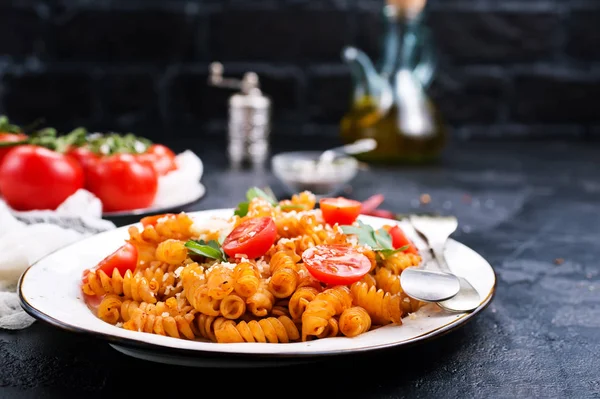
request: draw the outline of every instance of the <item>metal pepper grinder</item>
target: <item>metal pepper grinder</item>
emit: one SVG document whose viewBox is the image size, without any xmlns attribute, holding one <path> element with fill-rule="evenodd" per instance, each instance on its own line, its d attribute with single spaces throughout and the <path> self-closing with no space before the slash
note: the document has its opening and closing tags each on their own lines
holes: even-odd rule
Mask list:
<svg viewBox="0 0 600 399">
<path fill-rule="evenodd" d="M 249 163 L 253 166 L 263 166 L 269 154 L 269 144 L 271 109 L 271 100 L 261 92 L 259 85 L 259 79 L 256 73 L 252 72 L 245 73 L 242 79 L 227 78 L 223 77 L 223 65 L 217 62 L 210 64 L 209 84 L 218 87 L 235 89 L 240 90 L 229 97 L 228 112 L 228 155 L 232 165 L 238 167 L 245 163 Z"/>
</svg>

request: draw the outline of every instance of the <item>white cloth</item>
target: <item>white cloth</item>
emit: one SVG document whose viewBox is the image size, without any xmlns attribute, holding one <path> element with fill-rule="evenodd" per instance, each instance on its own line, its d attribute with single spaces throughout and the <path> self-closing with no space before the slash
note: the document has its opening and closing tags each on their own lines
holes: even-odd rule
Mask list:
<svg viewBox="0 0 600 399">
<path fill-rule="evenodd" d="M 20 212 L 12 210 L 0 197 L 0 329 L 21 329 L 30 326 L 35 320 L 22 310 L 16 291 L 18 280 L 25 269 L 46 255 L 61 247 L 76 241 L 86 236 L 108 230 L 116 227 L 113 223 L 102 218 L 102 203 L 96 196 L 82 188 L 68 198 L 54 211 L 39 210 Z M 153 206 L 157 208 L 185 203 L 204 188 L 200 182 L 203 171 L 203 163 L 193 152 L 186 150 L 176 156 L 178 168 L 159 179 L 158 191 Z"/>
<path fill-rule="evenodd" d="M 34 319 L 25 313 L 20 306 L 16 288 L 20 276 L 29 265 L 33 264 L 47 254 L 61 247 L 71 243 L 87 235 L 114 228 L 116 226 L 112 222 L 102 219 L 102 207 L 99 199 L 86 190 L 79 190 L 67 199 L 54 211 L 40 211 L 16 212 L 10 209 L 4 201 L 0 201 L 0 328 L 9 329 L 19 329 L 27 327 L 33 323 Z"/>
</svg>

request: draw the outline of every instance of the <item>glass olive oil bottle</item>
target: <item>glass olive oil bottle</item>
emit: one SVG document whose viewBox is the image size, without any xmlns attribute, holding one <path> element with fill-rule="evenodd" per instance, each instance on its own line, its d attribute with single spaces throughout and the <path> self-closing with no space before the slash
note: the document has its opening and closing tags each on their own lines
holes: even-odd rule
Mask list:
<svg viewBox="0 0 600 399">
<path fill-rule="evenodd" d="M 434 75 L 435 65 L 430 37 L 423 23 L 423 1 L 403 1 L 404 7 L 389 3 L 382 9 L 386 27 L 383 44 L 383 53 L 380 65 L 377 70 L 367 55 L 354 47 L 346 47 L 341 55 L 351 69 L 354 88 L 350 109 L 342 119 L 340 125 L 340 133 L 343 141 L 348 143 L 363 138 L 374 138 L 377 142 L 377 149 L 356 156 L 365 162 L 390 163 L 422 163 L 435 161 L 439 158 L 446 143 L 446 130 L 442 117 L 426 91 Z"/>
</svg>

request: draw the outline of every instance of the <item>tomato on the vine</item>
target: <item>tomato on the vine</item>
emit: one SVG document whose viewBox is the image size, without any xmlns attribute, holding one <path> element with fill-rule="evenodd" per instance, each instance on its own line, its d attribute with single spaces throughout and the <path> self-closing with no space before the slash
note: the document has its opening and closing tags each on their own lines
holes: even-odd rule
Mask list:
<svg viewBox="0 0 600 399">
<path fill-rule="evenodd" d="M 234 258 L 238 255 L 244 255 L 250 259 L 255 259 L 265 254 L 273 244 L 277 235 L 276 225 L 271 217 L 256 217 L 247 219 L 234 228 L 225 239 L 222 245 L 223 250 L 227 256 Z"/>
<path fill-rule="evenodd" d="M 73 147 L 68 150 L 66 154 L 75 158 L 85 170 L 88 167 L 100 159 L 100 155 L 94 152 L 90 149 L 84 146 L 78 147 Z"/>
<path fill-rule="evenodd" d="M 176 158 L 176 154 L 169 148 L 161 144 L 151 144 L 146 152 L 138 155 L 139 158 L 150 162 L 153 166 L 160 177 L 172 171 L 177 169 Z"/>
<path fill-rule="evenodd" d="M 390 225 L 383 226 L 390 235 L 392 239 L 392 246 L 396 249 L 403 247 L 408 245 L 408 249 L 403 252 L 418 254 L 418 249 L 411 240 L 407 237 L 402 229 L 397 225 L 390 226 Z"/>
<path fill-rule="evenodd" d="M 29 137 L 22 133 L 18 133 L 0 132 L 0 143 L 17 143 L 25 140 Z M 14 147 L 0 147 L 0 166 L 2 163 L 2 161 L 5 157 Z"/>
<path fill-rule="evenodd" d="M 135 156 L 130 154 L 116 154 L 103 157 L 89 166 L 86 173 L 88 190 L 97 196 L 102 202 L 104 211 L 116 211 L 146 208 L 153 204 L 158 188 L 158 177 L 153 167 L 149 164 L 140 160 Z"/>
<path fill-rule="evenodd" d="M 350 246 L 344 245 L 318 245 L 308 248 L 303 252 L 302 257 L 304 264 L 311 275 L 323 283 L 330 285 L 348 285 L 360 280 L 366 274 L 371 270 L 371 262 L 367 256 Z"/>
<path fill-rule="evenodd" d="M 65 200 L 79 189 L 84 188 L 84 174 L 82 168 L 74 159 L 43 147 L 26 144 L 12 149 L 6 156 L 0 167 L 0 191 L 8 205 L 13 209 L 21 211 L 39 209 L 54 210 Z"/>
<path fill-rule="evenodd" d="M 350 225 L 356 220 L 360 213 L 361 209 L 361 202 L 343 197 L 339 197 L 335 198 L 324 198 L 320 199 L 319 203 L 322 214 L 325 221 L 330 224 L 333 225 L 337 223 L 341 225 Z"/>
</svg>

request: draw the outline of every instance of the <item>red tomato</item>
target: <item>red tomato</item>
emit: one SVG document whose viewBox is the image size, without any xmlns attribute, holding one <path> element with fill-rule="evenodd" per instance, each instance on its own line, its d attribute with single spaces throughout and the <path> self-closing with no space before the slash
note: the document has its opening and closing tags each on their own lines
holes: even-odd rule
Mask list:
<svg viewBox="0 0 600 399">
<path fill-rule="evenodd" d="M 117 269 L 122 277 L 129 270 L 133 270 L 136 268 L 138 259 L 138 252 L 136 247 L 132 243 L 127 242 L 117 250 L 100 261 L 93 269 L 94 271 L 101 270 L 109 276 L 112 276 L 113 270 Z M 86 269 L 83 274 L 82 278 L 84 282 L 87 281 L 87 276 L 90 271 Z"/>
<path fill-rule="evenodd" d="M 268 217 L 258 217 L 254 218 L 250 218 L 244 221 L 233 230 L 225 239 L 222 245 L 223 251 L 230 257 L 234 257 L 237 255 L 244 255 L 250 259 L 255 259 L 265 254 L 273 244 L 276 238 L 277 232 L 276 226 L 272 218 Z"/>
<path fill-rule="evenodd" d="M 407 238 L 405 234 L 398 225 L 391 226 L 387 225 L 384 227 L 390 235 L 392 239 L 392 244 L 395 249 L 400 248 L 404 246 L 409 245 L 408 249 L 403 252 L 418 254 L 418 250 L 414 244 L 411 240 Z"/>
<path fill-rule="evenodd" d="M 24 134 L 18 133 L 12 133 L 0 132 L 0 143 L 5 143 L 10 142 L 12 143 L 22 141 L 28 138 L 28 136 Z M 7 153 L 15 147 L 0 147 L 0 165 Z"/>
<path fill-rule="evenodd" d="M 150 162 L 156 170 L 157 174 L 161 176 L 166 174 L 171 171 L 178 169 L 175 161 L 176 155 L 172 150 L 165 146 L 161 144 L 152 144 L 145 153 L 138 155 L 139 158 Z"/>
<path fill-rule="evenodd" d="M 304 263 L 311 275 L 320 281 L 330 285 L 348 285 L 360 280 L 366 274 L 371 270 L 371 263 L 367 256 L 359 252 L 355 249 L 349 246 L 343 245 L 318 245 L 307 249 L 303 252 L 302 257 Z"/>
<path fill-rule="evenodd" d="M 326 222 L 332 225 L 337 223 L 341 225 L 350 225 L 356 220 L 360 213 L 361 207 L 361 202 L 341 197 L 336 198 L 322 198 L 319 202 L 323 217 Z"/>
<path fill-rule="evenodd" d="M 170 213 L 166 213 L 168 214 L 161 214 L 144 217 L 140 220 L 141 224 L 145 227 L 151 225 L 151 226 L 155 226 L 157 224 L 158 220 L 164 217 L 173 218 L 177 215 Z"/>
<path fill-rule="evenodd" d="M 67 155 L 74 157 L 80 164 L 84 169 L 89 166 L 93 163 L 97 161 L 101 156 L 95 153 L 88 148 L 84 147 L 73 147 L 67 151 Z"/>
<path fill-rule="evenodd" d="M 80 165 L 72 158 L 39 146 L 29 145 L 22 145 L 11 150 L 6 156 L 0 167 L 0 190 L 9 206 L 18 211 L 41 209 L 55 209 L 68 197 L 84 186 L 84 173 Z"/>
<path fill-rule="evenodd" d="M 151 206 L 155 198 L 158 187 L 158 178 L 154 169 L 148 164 L 141 161 L 131 154 L 118 154 L 100 158 L 97 162 L 91 164 L 86 173 L 88 179 L 87 186 L 88 190 L 97 196 L 102 202 L 104 211 L 117 211 L 144 208 Z"/>
</svg>

